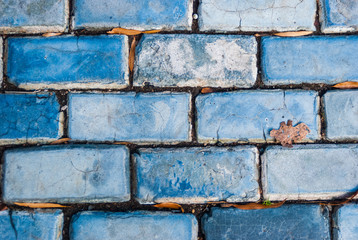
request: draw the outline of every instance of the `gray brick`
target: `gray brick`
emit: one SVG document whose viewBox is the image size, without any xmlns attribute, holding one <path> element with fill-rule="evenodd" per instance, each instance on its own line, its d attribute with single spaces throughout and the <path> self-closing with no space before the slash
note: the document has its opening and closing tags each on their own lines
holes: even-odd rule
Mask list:
<svg viewBox="0 0 358 240">
<path fill-rule="evenodd" d="M 356 173 L 358 169 L 358 144 L 342 145 L 324 145 L 316 144 L 314 145 L 296 145 L 292 148 L 286 148 L 277 146 L 269 147 L 262 156 L 262 181 L 264 198 L 272 200 L 281 200 L 285 199 L 294 200 L 306 200 L 329 199 L 337 197 L 342 197 L 348 193 L 356 192 L 358 177 Z"/>
</svg>

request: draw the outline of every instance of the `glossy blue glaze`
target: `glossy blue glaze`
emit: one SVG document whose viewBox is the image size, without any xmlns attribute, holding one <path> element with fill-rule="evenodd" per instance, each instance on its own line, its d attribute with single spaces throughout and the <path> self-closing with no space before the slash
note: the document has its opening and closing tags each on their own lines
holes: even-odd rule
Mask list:
<svg viewBox="0 0 358 240">
<path fill-rule="evenodd" d="M 262 41 L 262 51 L 263 83 L 269 85 L 278 85 L 308 83 L 318 83 L 333 84 L 346 81 L 358 80 L 357 64 L 358 60 L 358 36 L 316 36 L 314 37 L 280 38 L 281 37 L 264 37 Z"/>
<path fill-rule="evenodd" d="M 279 128 L 282 121 L 292 120 L 294 125 L 300 123 L 304 123 L 309 127 L 311 131 L 307 136 L 308 139 L 314 140 L 319 138 L 318 96 L 316 92 L 312 91 L 288 91 L 276 90 L 272 91 L 258 90 L 253 91 L 245 91 L 214 93 L 199 95 L 196 100 L 197 114 L 197 128 L 199 141 L 204 142 L 224 141 L 228 142 L 241 141 L 257 141 L 261 142 L 274 139 L 270 137 L 270 130 Z"/>
<path fill-rule="evenodd" d="M 204 148 L 186 148 L 172 149 L 168 148 L 146 149 L 141 149 L 135 155 L 137 179 L 137 192 L 136 197 L 140 203 L 166 202 L 197 203 L 225 200 L 229 202 L 258 201 L 260 197 L 259 192 L 257 163 L 258 165 L 258 153 L 256 148 L 251 146 L 240 146 L 231 148 L 220 148 L 216 147 Z"/>
<path fill-rule="evenodd" d="M 167 93 L 147 93 L 91 94 L 70 94 L 69 99 L 69 134 L 72 139 L 81 140 L 108 141 L 162 142 L 170 142 L 189 141 L 190 137 L 189 113 L 190 105 L 190 94 L 186 93 Z"/>
<path fill-rule="evenodd" d="M 18 211 L 12 211 L 6 210 L 0 212 L 0 238 L 6 240 L 36 240 L 40 239 L 53 240 L 62 240 L 62 231 L 64 218 L 62 213 L 60 210 L 54 211 L 36 211 L 32 212 Z"/>
<path fill-rule="evenodd" d="M 60 106 L 57 101 L 55 94 L 10 93 L 6 93 L 4 94 L 0 94 L 0 114 L 1 118 L 0 125 L 0 144 L 2 140 L 11 140 L 15 143 L 17 140 L 50 139 L 54 139 L 60 137 L 59 110 Z"/>
<path fill-rule="evenodd" d="M 81 87 L 80 83 L 85 86 L 94 88 L 109 84 L 126 85 L 128 78 L 128 60 L 127 37 L 123 36 L 61 36 L 59 37 L 43 38 L 39 37 L 17 38 L 10 38 L 8 41 L 8 55 L 7 74 L 11 83 L 25 88 L 48 88 L 52 85 L 61 85 L 65 88 L 66 83 L 70 89 L 72 84 Z"/>
<path fill-rule="evenodd" d="M 71 224 L 70 233 L 71 239 L 76 240 L 88 239 L 99 240 L 105 239 L 108 240 L 122 239 L 131 240 L 146 239 L 169 240 L 197 240 L 198 228 L 195 216 L 188 214 L 174 214 L 162 212 L 146 212 L 142 211 L 129 213 L 117 212 L 81 212 L 73 216 Z"/>
<path fill-rule="evenodd" d="M 202 221 L 203 230 L 207 240 L 215 240 L 219 239 L 234 240 L 255 240 L 260 239 L 264 240 L 279 239 L 321 239 L 330 240 L 329 214 L 328 209 L 319 205 L 307 204 L 289 204 L 278 208 L 255 210 L 243 210 L 232 208 L 214 208 L 208 213 L 203 216 Z"/>
<path fill-rule="evenodd" d="M 134 29 L 148 29 L 185 30 L 191 30 L 192 6 L 194 1 L 190 0 L 153 0 L 149 1 L 143 0 L 108 0 L 104 2 L 101 0 L 76 0 L 74 5 L 75 11 L 74 25 L 76 29 L 85 28 L 107 28 L 118 27 Z"/>
<path fill-rule="evenodd" d="M 323 101 L 325 113 L 326 127 L 326 135 L 328 139 L 333 140 L 346 140 L 350 139 L 354 140 L 358 140 L 358 90 L 347 90 L 345 91 L 328 91 L 324 96 Z"/>
<path fill-rule="evenodd" d="M 107 202 L 121 202 L 130 200 L 129 159 L 129 152 L 127 148 L 123 146 L 85 145 L 70 145 L 68 146 L 57 146 L 8 150 L 4 154 L 4 184 L 3 197 L 6 202 L 36 202 L 83 203 L 90 202 L 94 203 Z"/>
</svg>

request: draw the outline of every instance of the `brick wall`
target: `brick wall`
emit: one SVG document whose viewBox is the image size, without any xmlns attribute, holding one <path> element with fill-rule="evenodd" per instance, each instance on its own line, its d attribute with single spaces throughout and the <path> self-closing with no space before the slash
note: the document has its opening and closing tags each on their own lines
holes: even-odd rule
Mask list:
<svg viewBox="0 0 358 240">
<path fill-rule="evenodd" d="M 1 186 L 0 239 L 296 239 L 356 239 L 358 235 L 358 205 L 354 199 L 348 204 L 328 205 L 353 195 L 358 189 L 358 90 L 337 90 L 333 84 L 358 80 L 358 2 L 331 0 L 222 1 L 216 0 L 157 0 L 145 1 L 109 0 L 41 0 L 12 1 L 0 0 L 0 126 Z M 304 123 L 309 127 L 310 133 L 291 148 L 283 147 L 270 135 L 270 131 L 280 127 L 280 122 L 290 120 L 295 124 Z M 245 204 L 266 201 L 286 201 L 282 207 L 256 210 L 225 208 L 225 203 Z M 47 209 L 22 207 L 17 203 L 54 203 L 66 206 Z M 116 27 L 138 30 L 137 35 L 109 34 L 109 30 Z M 152 205 L 167 202 L 182 204 L 182 210 L 160 209 Z M 276 36 L 289 31 L 304 33 L 308 36 Z M 141 34 L 145 30 L 161 30 L 153 34 Z"/>
</svg>

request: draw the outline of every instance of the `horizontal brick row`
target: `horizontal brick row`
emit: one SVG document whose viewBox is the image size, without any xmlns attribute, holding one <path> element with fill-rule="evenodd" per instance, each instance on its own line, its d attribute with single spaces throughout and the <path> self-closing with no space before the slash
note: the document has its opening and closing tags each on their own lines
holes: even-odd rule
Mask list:
<svg viewBox="0 0 358 240">
<path fill-rule="evenodd" d="M 70 93 L 68 104 L 68 119 L 69 137 L 76 141 L 121 141 L 134 142 L 139 144 L 150 143 L 175 143 L 191 141 L 191 95 L 187 93 L 175 93 L 159 92 L 156 93 Z M 278 129 L 281 121 L 293 120 L 293 125 L 304 123 L 309 127 L 310 132 L 302 142 L 309 142 L 321 139 L 319 108 L 319 100 L 317 92 L 313 91 L 293 90 L 251 90 L 247 91 L 222 92 L 198 95 L 195 101 L 197 140 L 202 143 L 213 142 L 274 142 L 270 134 L 271 129 Z M 0 95 L 0 109 L 3 119 L 0 125 L 0 144 L 17 144 L 27 142 L 48 142 L 63 136 L 63 116 L 55 95 L 50 93 L 6 93 Z M 324 118 L 326 126 L 325 134 L 328 140 L 358 140 L 358 119 L 357 115 L 358 97 L 356 89 L 346 91 L 329 91 L 323 95 Z"/>
<path fill-rule="evenodd" d="M 213 208 L 200 219 L 206 239 L 259 239 L 285 238 L 289 236 L 293 239 L 330 239 L 330 225 L 329 213 L 326 207 L 314 204 L 286 204 L 279 208 L 249 211 L 231 208 Z M 70 239 L 116 239 L 120 238 L 131 239 L 145 238 L 152 239 L 169 239 L 192 240 L 197 239 L 198 231 L 198 224 L 196 218 L 190 214 L 174 214 L 166 212 L 148 212 L 144 211 L 130 212 L 113 212 L 85 211 L 72 215 L 70 226 Z M 64 219 L 63 214 L 60 210 L 48 210 L 44 211 L 36 210 L 31 212 L 23 211 L 5 211 L 0 212 L 0 235 L 5 239 L 62 239 L 62 232 Z M 358 208 L 356 204 L 350 204 L 341 207 L 333 212 L 333 239 L 354 239 L 357 235 Z"/>
<path fill-rule="evenodd" d="M 257 1 L 240 1 L 228 0 L 224 2 L 217 0 L 202 0 L 199 5 L 198 13 L 199 19 L 199 30 L 204 31 L 216 31 L 220 32 L 231 31 L 282 31 L 315 30 L 316 0 L 295 0 L 287 1 L 283 0 Z M 94 29 L 98 30 L 118 27 L 140 29 L 191 30 L 193 9 L 193 0 L 165 0 L 141 1 L 131 2 L 124 0 L 116 1 L 112 0 L 105 3 L 99 0 L 79 0 L 74 2 L 73 9 L 73 28 L 77 30 L 85 28 L 90 30 Z M 4 33 L 20 33 L 29 32 L 33 33 L 44 32 L 63 32 L 69 26 L 69 0 L 51 0 L 44 2 L 29 0 L 23 1 L 17 0 L 3 2 L 0 14 L 0 31 Z M 356 31 L 358 26 L 358 18 L 356 14 L 358 5 L 353 1 L 319 0 L 319 11 L 322 32 L 328 33 L 333 32 L 345 32 Z"/>
<path fill-rule="evenodd" d="M 143 35 L 137 46 L 133 86 L 152 85 L 158 87 L 216 87 L 227 88 L 232 87 L 249 88 L 254 86 L 257 78 L 257 42 L 253 36 L 235 35 L 172 34 Z M 84 89 L 113 88 L 119 89 L 129 86 L 129 69 L 128 65 L 129 51 L 127 36 L 101 36 L 64 36 L 48 38 L 38 37 L 11 38 L 7 39 L 8 44 L 7 65 L 5 74 L 9 83 L 24 89 L 69 89 L 80 88 Z M 308 83 L 313 84 L 334 84 L 346 81 L 356 81 L 358 77 L 356 69 L 358 60 L 358 36 L 314 36 L 310 37 L 284 38 L 280 37 L 263 37 L 261 44 L 262 51 L 261 56 L 262 78 L 264 84 L 268 86 Z"/>
<path fill-rule="evenodd" d="M 130 180 L 129 173 L 130 157 L 128 149 L 124 146 L 118 145 L 67 145 L 6 150 L 4 156 L 3 200 L 7 203 L 22 202 L 96 203 L 109 202 L 124 202 L 130 200 Z M 241 202 L 256 201 L 260 199 L 258 160 L 258 149 L 252 146 L 239 146 L 228 148 L 218 147 L 196 148 L 141 148 L 134 154 L 135 184 L 134 196 L 141 204 L 152 204 L 158 202 L 203 203 L 214 201 Z M 285 148 L 278 146 L 268 147 L 262 156 L 262 188 L 264 198 L 272 200 L 307 200 L 332 199 L 356 191 L 356 180 L 358 145 L 354 144 L 330 145 L 314 144 L 316 145 L 296 145 L 292 148 Z"/>
</svg>

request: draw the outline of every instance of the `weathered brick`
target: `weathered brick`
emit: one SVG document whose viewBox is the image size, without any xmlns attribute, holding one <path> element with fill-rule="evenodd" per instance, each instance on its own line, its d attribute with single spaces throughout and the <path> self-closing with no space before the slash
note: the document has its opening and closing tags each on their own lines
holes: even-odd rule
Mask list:
<svg viewBox="0 0 358 240">
<path fill-rule="evenodd" d="M 120 93 L 118 94 L 70 94 L 69 99 L 69 134 L 72 139 L 81 140 L 108 141 L 159 142 L 169 142 L 190 141 L 190 135 L 189 113 L 190 105 L 190 94 L 186 93 Z"/>
<path fill-rule="evenodd" d="M 252 210 L 229 209 L 217 208 L 213 208 L 209 214 L 205 214 L 202 220 L 203 229 L 207 240 L 228 239 L 243 239 L 247 240 L 268 239 L 330 239 L 330 234 L 328 212 L 326 208 L 319 205 L 301 204 L 285 205 L 279 208 L 272 209 Z"/>
<path fill-rule="evenodd" d="M 211 147 L 209 148 L 200 148 L 170 149 L 166 148 L 148 149 L 140 149 L 138 154 L 135 154 L 136 169 L 137 175 L 137 192 L 136 197 L 139 202 L 146 204 L 156 202 L 202 203 L 204 202 L 225 200 L 231 202 L 257 201 L 260 197 L 259 193 L 258 178 L 258 152 L 256 148 L 251 146 L 238 146 L 240 147 L 226 148 Z"/>
<path fill-rule="evenodd" d="M 38 89 L 53 88 L 57 89 L 72 88 L 119 88 L 127 86 L 128 82 L 128 59 L 127 36 L 65 36 L 46 38 L 37 37 L 19 38 L 10 38 L 8 41 L 8 55 L 7 74 L 11 83 L 21 88 L 30 89 Z"/>
<path fill-rule="evenodd" d="M 25 93 L 6 93 L 4 94 L 0 94 L 0 114 L 1 118 L 0 125 L 0 144 L 31 142 L 47 142 L 58 138 L 62 135 L 63 127 L 63 120 L 59 111 L 60 106 L 57 101 L 55 94 L 49 94 L 41 93 L 37 94 Z"/>
<path fill-rule="evenodd" d="M 269 134 L 272 129 L 278 129 L 282 121 L 292 120 L 294 125 L 298 123 L 305 123 L 311 130 L 305 141 L 318 139 L 320 136 L 319 132 L 320 126 L 318 114 L 319 106 L 317 93 L 313 91 L 288 91 L 276 90 L 272 91 L 258 90 L 253 91 L 245 91 L 214 93 L 201 95 L 196 98 L 197 116 L 197 124 L 198 138 L 200 142 L 208 142 L 222 141 L 226 142 L 243 141 L 258 142 L 273 141 Z"/>
<path fill-rule="evenodd" d="M 0 212 L 0 238 L 6 240 L 18 240 L 39 239 L 58 240 L 62 240 L 62 235 L 63 221 L 64 219 L 63 214 L 60 210 L 54 211 L 36 211 L 32 212 L 18 211 L 12 211 L 6 210 Z"/>
<path fill-rule="evenodd" d="M 333 140 L 344 140 L 353 139 L 358 140 L 358 90 L 349 90 L 347 91 L 330 91 L 325 94 L 323 100 L 324 107 L 325 111 L 326 129 L 326 135 L 328 139 Z"/>
<path fill-rule="evenodd" d="M 358 58 L 358 36 L 315 36 L 313 37 L 283 38 L 275 37 L 264 37 L 262 43 L 262 54 L 263 82 L 268 85 L 285 84 L 318 83 L 333 84 L 346 81 L 357 80 L 358 78 L 357 66 Z"/>
<path fill-rule="evenodd" d="M 316 0 L 278 0 L 256 1 L 247 1 L 227 0 L 223 1 L 217 0 L 201 0 L 199 7 L 199 27 L 201 31 L 213 30 L 222 32 L 223 31 L 280 31 L 315 30 L 314 24 L 316 13 Z"/>
<path fill-rule="evenodd" d="M 77 214 L 72 218 L 70 234 L 71 239 L 75 240 L 90 239 L 96 240 L 105 239 L 126 239 L 130 240 L 143 239 L 151 239 L 166 240 L 170 239 L 175 240 L 197 240 L 198 225 L 195 216 L 188 214 L 174 214 L 162 212 L 149 212 L 141 211 L 139 212 L 124 213 L 122 212 L 81 212 Z"/>
<path fill-rule="evenodd" d="M 101 0 L 77 0 L 74 5 L 75 9 L 74 27 L 77 29 L 83 28 L 90 29 L 106 29 L 114 27 L 118 27 L 142 30 L 149 29 L 182 30 L 191 30 L 193 0 L 153 0 L 149 1 L 141 0 L 132 1 L 124 0 L 108 0 L 104 2 Z"/>
<path fill-rule="evenodd" d="M 358 205 L 356 204 L 348 204 L 350 205 L 345 205 L 340 207 L 334 214 L 333 216 L 335 224 L 333 230 L 334 228 L 334 239 L 339 240 L 353 240 L 357 239 L 358 233 Z"/>
<path fill-rule="evenodd" d="M 307 200 L 326 199 L 330 199 L 336 197 L 341 197 L 348 193 L 356 191 L 358 177 L 356 173 L 358 169 L 358 144 L 352 144 L 350 145 L 294 145 L 292 149 L 277 146 L 269 147 L 262 156 L 262 180 L 264 199 L 279 200 L 287 199 L 298 200 L 303 199 Z"/>
<path fill-rule="evenodd" d="M 26 32 L 30 33 L 53 32 L 64 31 L 68 23 L 68 0 L 48 0 L 44 1 L 34 0 L 14 0 L 10 1 L 4 0 L 0 0 L 0 32 L 7 33 L 22 33 Z"/>
<path fill-rule="evenodd" d="M 152 85 L 163 87 L 168 86 L 189 86 L 238 87 L 251 87 L 255 84 L 257 72 L 256 61 L 257 44 L 255 38 L 251 36 L 222 35 L 182 34 L 167 34 L 165 35 L 144 35 L 141 40 L 137 48 L 136 63 L 134 78 L 134 85 L 140 86 L 147 82 Z"/>
<path fill-rule="evenodd" d="M 57 146 L 8 150 L 4 154 L 4 186 L 3 197 L 6 202 L 48 202 L 71 203 L 83 203 L 116 202 L 127 201 L 130 199 L 129 172 L 129 152 L 127 148 L 123 146 L 83 145 L 75 145 L 71 146 Z"/>
<path fill-rule="evenodd" d="M 358 14 L 357 16 L 358 8 L 358 1 L 345 0 L 341 1 L 333 0 L 320 0 L 320 16 L 321 28 L 322 32 L 326 33 L 349 32 L 358 30 Z"/>
</svg>

